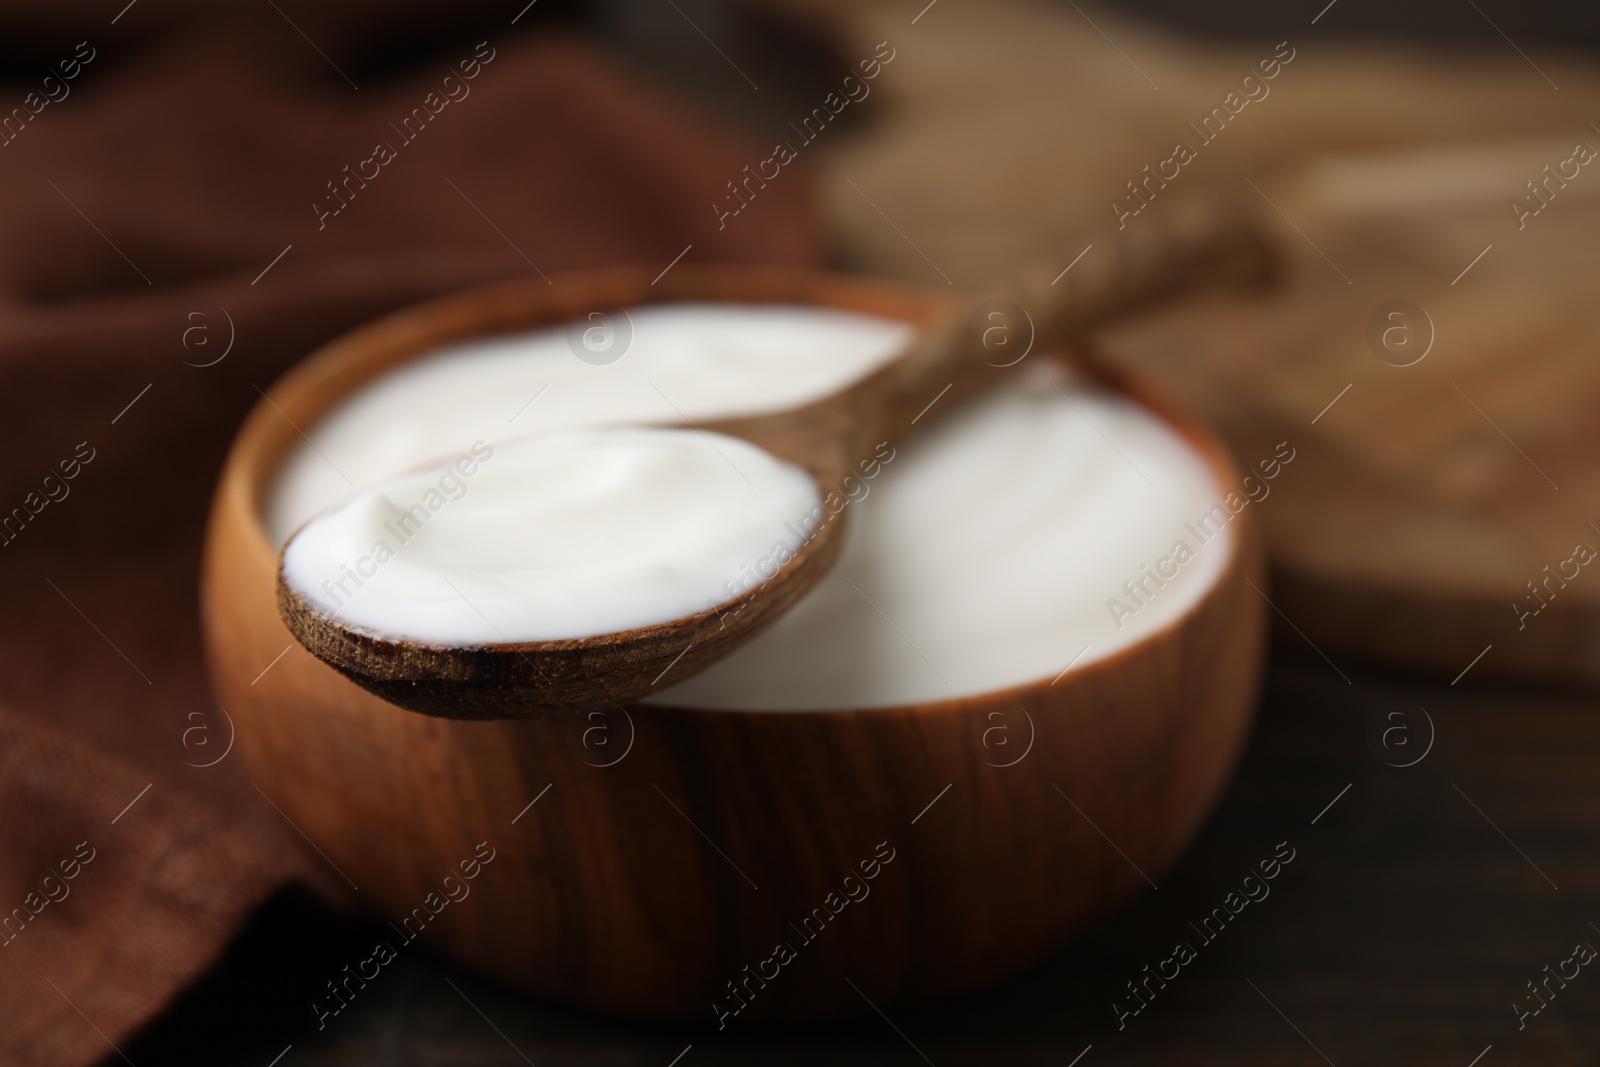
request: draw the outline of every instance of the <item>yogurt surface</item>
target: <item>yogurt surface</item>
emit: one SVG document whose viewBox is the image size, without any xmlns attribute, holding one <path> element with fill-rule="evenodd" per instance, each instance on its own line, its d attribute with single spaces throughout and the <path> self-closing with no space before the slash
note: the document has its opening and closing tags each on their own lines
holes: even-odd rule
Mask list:
<svg viewBox="0 0 1600 1067">
<path fill-rule="evenodd" d="M 1204 460 L 1183 438 L 1141 406 L 1039 364 L 900 448 L 856 504 L 842 558 L 807 596 L 748 644 L 650 702 L 721 709 L 770 710 L 847 709 L 953 699 L 1054 678 L 1066 669 L 1086 666 L 1139 642 L 1182 616 L 1213 586 L 1233 553 L 1233 531 L 1211 511 L 1225 496 Z"/>
<path fill-rule="evenodd" d="M 730 601 L 744 591 L 737 578 L 791 538 L 785 525 L 817 506 L 820 497 L 810 474 L 738 438 L 683 429 L 610 427 L 553 431 L 495 446 L 480 441 L 451 464 L 387 479 L 312 518 L 289 542 L 282 559 L 285 582 L 348 628 L 386 639 L 454 647 L 588 637 L 672 621 Z"/>
</svg>

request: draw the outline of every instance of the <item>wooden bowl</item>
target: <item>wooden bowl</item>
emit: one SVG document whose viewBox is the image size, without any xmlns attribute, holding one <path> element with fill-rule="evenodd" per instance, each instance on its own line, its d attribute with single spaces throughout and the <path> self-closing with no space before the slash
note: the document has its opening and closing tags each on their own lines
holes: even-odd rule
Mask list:
<svg viewBox="0 0 1600 1067">
<path fill-rule="evenodd" d="M 263 496 L 283 456 L 333 404 L 387 369 L 459 338 L 561 323 L 592 308 L 681 299 L 819 304 L 921 321 L 949 306 L 947 298 L 862 280 L 737 268 L 677 268 L 653 288 L 645 276 L 621 271 L 518 282 L 453 295 L 389 317 L 326 346 L 277 383 L 244 423 L 223 470 L 210 519 L 201 600 L 215 695 L 236 722 L 238 754 L 251 778 L 357 889 L 355 899 L 394 922 L 393 951 L 416 935 L 465 963 L 540 994 L 627 1015 L 717 1021 L 829 1017 L 936 995 L 982 984 L 1053 951 L 1075 931 L 1142 891 L 1175 861 L 1217 799 L 1241 749 L 1255 703 L 1264 643 L 1263 563 L 1253 508 L 1233 519 L 1233 552 L 1216 584 L 1173 625 L 1112 657 L 1037 683 L 966 699 L 859 711 L 753 713 L 638 706 L 581 716 L 512 721 L 451 721 L 400 710 L 363 690 L 296 646 L 278 616 L 274 588 L 276 549 L 260 518 Z M 1238 485 L 1239 473 L 1219 442 L 1131 381 L 1112 382 L 1166 418 L 1209 462 L 1220 486 Z"/>
</svg>

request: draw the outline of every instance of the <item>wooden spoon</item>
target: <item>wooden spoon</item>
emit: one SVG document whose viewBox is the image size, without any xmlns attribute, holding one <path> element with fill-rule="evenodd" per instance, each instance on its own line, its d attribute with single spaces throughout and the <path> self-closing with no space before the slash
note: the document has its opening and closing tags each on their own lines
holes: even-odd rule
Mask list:
<svg viewBox="0 0 1600 1067">
<path fill-rule="evenodd" d="M 920 333 L 901 357 L 838 394 L 795 410 L 705 424 L 701 427 L 741 437 L 810 471 L 823 497 L 838 491 L 881 441 L 898 446 L 912 433 L 999 381 L 1031 351 L 1057 348 L 1095 328 L 1172 298 L 1209 289 L 1260 287 L 1274 279 L 1277 264 L 1267 237 L 1245 215 L 1203 208 L 1174 218 L 1164 225 L 1125 231 L 1061 274 L 995 296 Z M 348 629 L 286 583 L 280 553 L 277 590 L 280 615 L 302 646 L 364 688 L 405 709 L 456 719 L 517 718 L 628 701 L 645 695 L 670 671 L 671 683 L 685 679 L 734 650 L 801 598 L 830 568 L 841 550 L 848 507 L 827 515 L 798 552 L 770 579 L 717 609 L 643 628 L 566 640 L 450 647 L 386 640 Z"/>
</svg>

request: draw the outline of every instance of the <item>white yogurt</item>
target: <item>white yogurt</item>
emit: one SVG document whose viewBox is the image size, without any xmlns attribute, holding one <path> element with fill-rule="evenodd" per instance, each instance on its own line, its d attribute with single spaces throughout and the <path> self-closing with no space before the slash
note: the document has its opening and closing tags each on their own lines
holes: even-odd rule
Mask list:
<svg viewBox="0 0 1600 1067">
<path fill-rule="evenodd" d="M 446 462 L 480 439 L 491 445 L 542 430 L 599 424 L 696 422 L 791 408 L 835 393 L 893 358 L 913 332 L 902 322 L 848 312 L 791 306 L 681 303 L 647 306 L 588 328 L 590 342 L 615 346 L 590 358 L 608 358 L 625 349 L 614 362 L 599 365 L 578 359 L 563 328 L 503 336 L 448 347 L 379 378 L 323 418 L 285 461 L 263 508 L 269 532 L 280 546 L 307 517 L 386 477 L 434 461 Z"/>
<path fill-rule="evenodd" d="M 684 706 L 752 710 L 816 710 L 899 705 L 969 696 L 1054 678 L 1070 665 L 1077 670 L 1141 641 L 1181 617 L 1213 586 L 1233 551 L 1232 529 L 1209 510 L 1225 497 L 1204 460 L 1185 440 L 1146 410 L 1121 397 L 1049 373 L 1032 373 L 996 390 L 900 449 L 852 509 L 846 547 L 835 567 L 802 601 L 744 647 L 650 702 Z M 1173 559 L 1179 541 L 1189 546 L 1185 563 Z M 1176 573 L 1147 579 L 1144 567 Z"/>
<path fill-rule="evenodd" d="M 740 439 L 682 429 L 612 427 L 553 431 L 495 446 L 480 441 L 449 465 L 390 478 L 315 516 L 289 543 L 284 554 L 285 582 L 350 629 L 388 639 L 457 647 L 586 637 L 667 622 L 731 601 L 745 588 L 734 580 L 782 546 L 787 553 L 795 540 L 786 526 L 818 505 L 819 495 L 810 474 Z"/>
</svg>

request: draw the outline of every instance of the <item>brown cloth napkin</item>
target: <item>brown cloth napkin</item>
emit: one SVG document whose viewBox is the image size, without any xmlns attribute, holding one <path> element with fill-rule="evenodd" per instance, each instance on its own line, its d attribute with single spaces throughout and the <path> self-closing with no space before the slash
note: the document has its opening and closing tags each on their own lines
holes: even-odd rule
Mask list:
<svg viewBox="0 0 1600 1067">
<path fill-rule="evenodd" d="M 334 892 L 316 855 L 228 757 L 231 726 L 209 697 L 199 643 L 197 567 L 206 508 L 230 436 L 263 387 L 316 345 L 376 315 L 434 293 L 489 279 L 623 261 L 657 270 L 684 259 L 809 264 L 818 254 L 804 179 L 778 184 L 721 232 L 709 205 L 758 147 L 706 127 L 572 38 L 510 28 L 507 15 L 399 76 L 345 81 L 355 65 L 330 40 L 313 45 L 271 13 L 132 33 L 139 6 L 112 27 L 103 11 L 82 31 L 56 26 L 61 43 L 30 77 L 13 56 L 0 91 L 0 604 L 0 1063 L 68 1067 L 105 1058 L 210 964 L 252 908 L 291 879 Z"/>
</svg>

